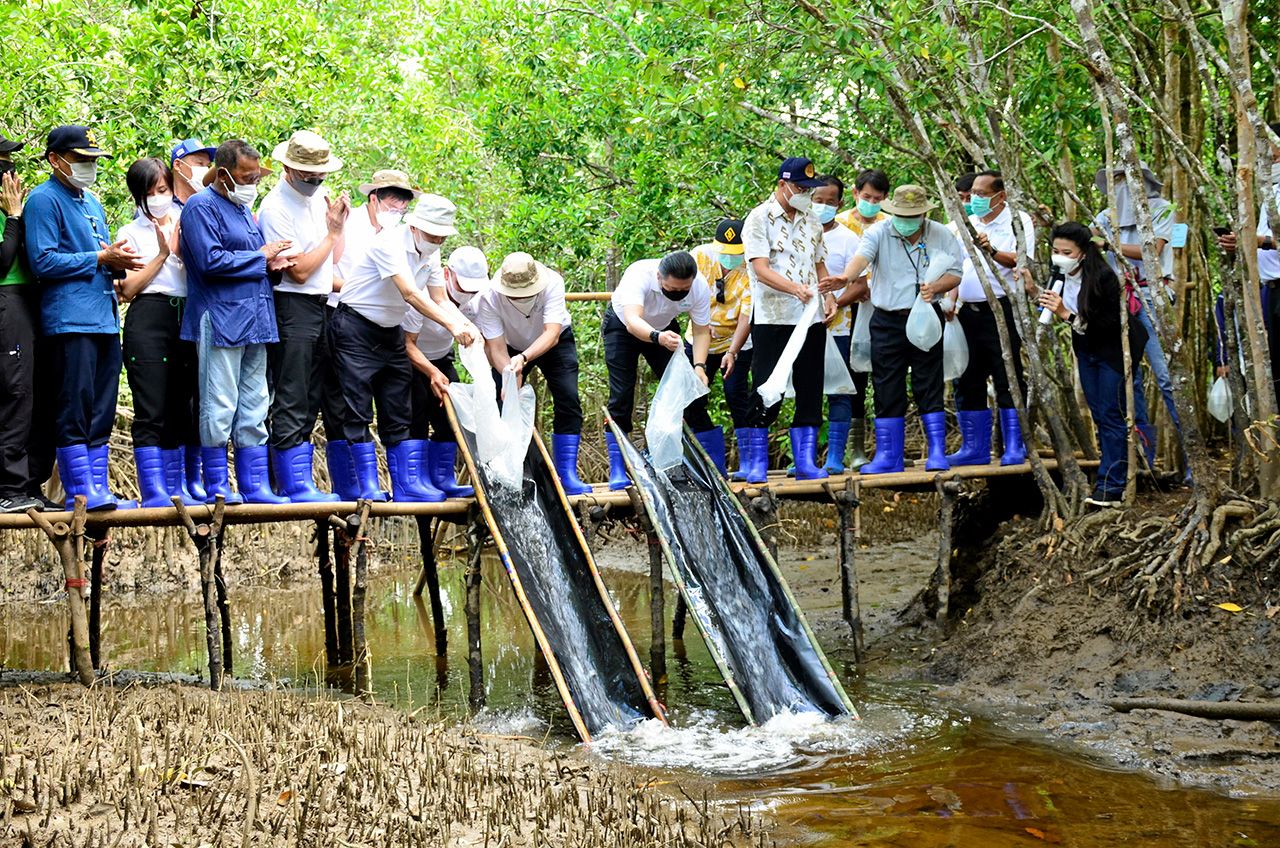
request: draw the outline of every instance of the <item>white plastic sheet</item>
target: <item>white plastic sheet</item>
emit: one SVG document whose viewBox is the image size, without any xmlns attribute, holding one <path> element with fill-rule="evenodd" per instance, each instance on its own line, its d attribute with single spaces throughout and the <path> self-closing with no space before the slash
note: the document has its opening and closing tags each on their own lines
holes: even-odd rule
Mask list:
<svg viewBox="0 0 1280 848">
<path fill-rule="evenodd" d="M 693 401 L 708 394 L 709 390 L 700 380 L 688 358 L 680 350 L 672 356 L 655 392 L 645 429 L 645 436 L 652 464 L 656 469 L 664 470 L 681 464 L 683 460 L 682 425 L 685 408 Z"/>
<path fill-rule="evenodd" d="M 849 368 L 836 344 L 834 337 L 828 329 L 826 336 L 824 371 L 824 395 L 851 395 L 857 393 Z"/>
<path fill-rule="evenodd" d="M 970 353 L 966 336 L 958 318 L 944 322 L 946 326 L 943 332 L 943 358 L 944 380 L 949 381 L 958 379 L 966 370 L 970 359 Z"/>
<path fill-rule="evenodd" d="M 504 402 L 500 412 L 491 369 L 481 342 L 474 342 L 471 346 L 459 348 L 461 362 L 473 380 L 473 384 L 451 383 L 448 390 L 460 425 L 476 437 L 476 462 L 484 469 L 489 480 L 517 489 L 522 486 L 524 461 L 532 436 L 537 400 L 533 388 L 527 384 L 517 390 L 516 375 L 511 370 L 503 373 Z"/>
<path fill-rule="evenodd" d="M 1207 398 L 1207 408 L 1209 413 L 1220 422 L 1226 423 L 1232 416 L 1233 398 L 1229 383 L 1225 377 L 1218 377 L 1212 385 Z"/>
<path fill-rule="evenodd" d="M 774 369 L 766 381 L 757 387 L 757 390 L 767 408 L 781 401 L 790 382 L 791 372 L 810 326 L 822 305 L 822 298 L 815 293 L 806 305 L 791 335 L 788 340 Z"/>
<path fill-rule="evenodd" d="M 918 295 L 909 313 L 906 325 L 906 334 L 909 341 L 918 348 L 924 351 L 931 351 L 942 337 L 943 330 L 937 313 L 932 305 L 924 301 L 921 295 Z"/>
<path fill-rule="evenodd" d="M 859 304 L 856 318 L 853 326 L 851 338 L 850 367 L 855 371 L 861 373 L 869 373 L 872 369 L 870 329 L 870 323 L 874 308 L 868 301 Z"/>
</svg>

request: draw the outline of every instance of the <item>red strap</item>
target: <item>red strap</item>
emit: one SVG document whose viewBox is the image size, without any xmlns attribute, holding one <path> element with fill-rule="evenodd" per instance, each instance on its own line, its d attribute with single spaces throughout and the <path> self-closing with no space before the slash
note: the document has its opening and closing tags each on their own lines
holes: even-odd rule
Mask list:
<svg viewBox="0 0 1280 848">
<path fill-rule="evenodd" d="M 88 580 L 81 578 L 74 578 L 72 579 L 66 579 L 65 586 L 68 589 L 80 589 L 86 587 L 88 584 Z"/>
</svg>

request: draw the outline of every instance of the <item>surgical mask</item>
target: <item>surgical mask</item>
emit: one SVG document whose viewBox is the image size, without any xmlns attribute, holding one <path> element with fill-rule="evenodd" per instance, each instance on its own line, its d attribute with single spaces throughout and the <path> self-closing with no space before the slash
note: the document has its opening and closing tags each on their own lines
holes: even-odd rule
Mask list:
<svg viewBox="0 0 1280 848">
<path fill-rule="evenodd" d="M 144 212 L 154 219 L 162 219 L 168 216 L 173 207 L 174 201 L 173 195 L 169 193 L 149 196 L 145 198 L 145 207 Z"/>
<path fill-rule="evenodd" d="M 203 181 L 210 169 L 206 166 L 194 165 L 190 166 L 191 174 L 189 177 L 184 177 L 193 189 L 197 191 L 204 189 Z"/>
<path fill-rule="evenodd" d="M 258 184 L 256 183 L 242 185 L 235 182 L 228 172 L 228 177 L 232 188 L 228 192 L 229 198 L 235 203 L 242 206 L 247 207 L 251 206 L 258 194 Z"/>
<path fill-rule="evenodd" d="M 857 210 L 862 217 L 866 219 L 873 219 L 881 212 L 881 204 L 868 201 L 860 198 L 857 203 Z"/>
<path fill-rule="evenodd" d="M 1051 261 L 1054 267 L 1065 274 L 1073 274 L 1078 268 L 1080 261 L 1078 258 L 1071 257 L 1060 254 L 1052 254 Z"/>
<path fill-rule="evenodd" d="M 837 212 L 837 207 L 829 204 L 813 204 L 812 210 L 819 220 L 824 225 L 833 221 Z"/>
<path fill-rule="evenodd" d="M 812 207 L 812 195 L 808 192 L 797 192 L 788 197 L 788 204 L 796 211 L 802 213 L 810 211 Z"/>
<path fill-rule="evenodd" d="M 316 181 L 300 178 L 295 178 L 290 180 L 291 186 L 300 194 L 305 197 L 313 197 L 322 185 L 323 180 Z"/>
<path fill-rule="evenodd" d="M 965 201 L 963 204 L 963 208 L 966 215 L 973 215 L 975 210 L 972 201 Z"/>
<path fill-rule="evenodd" d="M 522 298 L 508 298 L 509 301 L 518 312 L 527 318 L 531 316 L 537 304 L 537 296 Z"/>
<path fill-rule="evenodd" d="M 441 244 L 436 242 L 430 241 L 415 234 L 414 237 L 415 246 L 420 256 L 425 259 L 437 253 L 441 249 Z"/>
<path fill-rule="evenodd" d="M 68 163 L 71 172 L 66 175 L 69 183 L 80 190 L 90 189 L 96 183 L 98 163 L 96 159 L 88 162 L 76 162 Z"/>
<path fill-rule="evenodd" d="M 376 213 L 375 218 L 380 229 L 386 229 L 394 227 L 400 224 L 402 219 L 402 213 L 388 210 Z"/>
<path fill-rule="evenodd" d="M 892 223 L 894 228 L 902 237 L 910 237 L 919 231 L 923 225 L 923 217 L 907 217 L 893 216 Z"/>
<path fill-rule="evenodd" d="M 720 254 L 719 259 L 720 265 L 726 270 L 731 271 L 740 267 L 743 265 L 745 258 L 742 254 L 731 255 L 725 254 Z"/>
<path fill-rule="evenodd" d="M 992 198 L 987 196 L 972 195 L 969 205 L 969 214 L 980 217 L 984 217 L 990 213 L 992 209 Z"/>
<path fill-rule="evenodd" d="M 668 299 L 674 301 L 680 301 L 684 299 L 688 296 L 690 289 L 668 289 L 664 287 L 661 290 L 664 296 Z"/>
</svg>

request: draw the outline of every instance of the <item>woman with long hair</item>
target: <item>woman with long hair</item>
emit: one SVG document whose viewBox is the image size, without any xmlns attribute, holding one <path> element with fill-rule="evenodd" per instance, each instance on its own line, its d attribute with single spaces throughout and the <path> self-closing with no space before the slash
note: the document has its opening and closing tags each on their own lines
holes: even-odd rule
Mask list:
<svg viewBox="0 0 1280 848">
<path fill-rule="evenodd" d="M 1121 499 L 1127 478 L 1127 423 L 1121 323 L 1121 298 L 1126 297 L 1131 318 L 1128 322 L 1129 349 L 1132 357 L 1135 418 L 1145 422 L 1146 412 L 1139 361 L 1148 333 L 1134 316 L 1141 305 L 1122 291 L 1118 277 L 1106 262 L 1089 228 L 1073 221 L 1057 226 L 1051 233 L 1053 266 L 1065 278 L 1061 294 L 1046 290 L 1039 297 L 1040 305 L 1071 325 L 1073 342 L 1081 384 L 1097 430 L 1100 452 L 1100 463 L 1093 496 L 1087 502 L 1095 506 L 1116 506 Z"/>
</svg>

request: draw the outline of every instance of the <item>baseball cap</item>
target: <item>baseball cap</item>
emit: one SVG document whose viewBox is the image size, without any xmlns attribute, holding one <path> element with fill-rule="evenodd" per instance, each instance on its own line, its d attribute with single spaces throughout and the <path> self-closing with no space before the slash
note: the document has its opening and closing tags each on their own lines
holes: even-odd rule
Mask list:
<svg viewBox="0 0 1280 848">
<path fill-rule="evenodd" d="M 178 160 L 194 153 L 205 153 L 212 160 L 216 152 L 216 148 L 204 145 L 200 139 L 196 138 L 190 138 L 181 141 L 172 148 L 171 153 L 171 165 Z"/>
<path fill-rule="evenodd" d="M 0 133 L 0 154 L 10 154 L 22 149 L 26 143 L 19 141 L 14 141 L 9 139 Z"/>
<path fill-rule="evenodd" d="M 795 183 L 804 188 L 815 188 L 823 184 L 816 177 L 816 172 L 812 161 L 803 157 L 792 157 L 783 161 L 779 169 L 779 179 Z"/>
<path fill-rule="evenodd" d="M 714 241 L 721 254 L 730 255 L 741 255 L 744 251 L 744 246 L 742 240 L 743 221 L 735 219 L 726 219 L 721 221 L 717 228 Z"/>
<path fill-rule="evenodd" d="M 451 253 L 447 264 L 454 274 L 459 290 L 469 293 L 478 293 L 487 288 L 490 281 L 490 276 L 488 262 L 482 250 L 473 246 L 464 246 L 456 249 Z"/>
<path fill-rule="evenodd" d="M 83 155 L 95 157 L 106 157 L 112 155 L 99 148 L 95 133 L 86 127 L 78 125 L 67 125 L 54 128 L 48 135 L 46 145 L 46 154 L 56 152 L 75 152 Z"/>
</svg>

